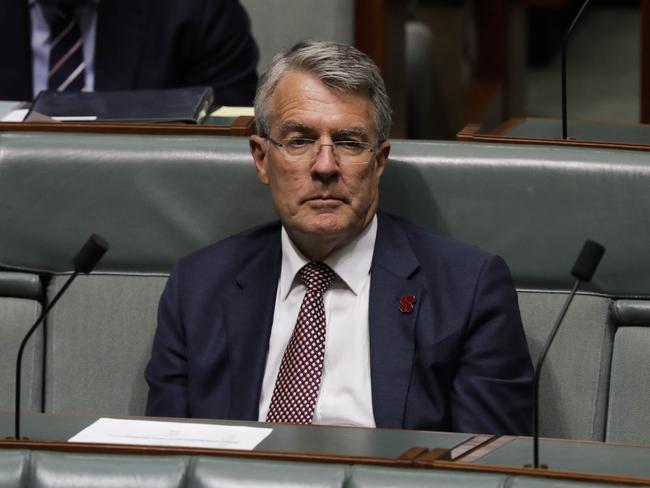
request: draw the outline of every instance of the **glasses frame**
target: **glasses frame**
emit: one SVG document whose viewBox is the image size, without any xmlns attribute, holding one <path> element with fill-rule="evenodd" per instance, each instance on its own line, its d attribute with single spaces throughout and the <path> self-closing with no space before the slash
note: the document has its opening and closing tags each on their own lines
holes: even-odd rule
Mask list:
<svg viewBox="0 0 650 488">
<path fill-rule="evenodd" d="M 332 154 L 336 162 L 343 165 L 357 165 L 368 164 L 375 156 L 377 151 L 377 147 L 365 142 L 359 141 L 347 140 L 335 141 L 330 144 L 319 143 L 317 139 L 307 138 L 308 137 L 290 138 L 278 141 L 269 135 L 262 136 L 271 142 L 282 154 L 287 159 L 293 161 L 299 161 L 305 156 L 294 156 L 287 153 L 286 142 L 292 139 L 300 139 L 314 142 L 318 144 L 316 153 L 313 158 L 308 162 L 311 164 L 316 160 L 323 146 L 330 146 L 332 149 Z M 354 142 L 363 146 L 364 146 L 364 152 L 370 153 L 370 156 L 368 160 L 359 162 L 341 161 L 337 155 L 336 145 L 345 142 Z"/>
</svg>

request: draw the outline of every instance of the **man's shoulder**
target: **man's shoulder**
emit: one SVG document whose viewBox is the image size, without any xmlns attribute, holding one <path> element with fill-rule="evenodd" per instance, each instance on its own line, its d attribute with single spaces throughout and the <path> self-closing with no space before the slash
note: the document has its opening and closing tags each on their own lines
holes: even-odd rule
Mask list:
<svg viewBox="0 0 650 488">
<path fill-rule="evenodd" d="M 200 269 L 213 265 L 219 265 L 217 269 L 230 268 L 238 268 L 243 263 L 249 262 L 253 256 L 257 255 L 270 245 L 275 244 L 279 245 L 280 239 L 281 224 L 278 220 L 250 228 L 197 250 L 181 258 L 178 263 L 178 267 Z"/>
<path fill-rule="evenodd" d="M 407 240 L 414 253 L 421 259 L 430 259 L 446 261 L 452 260 L 473 261 L 484 261 L 493 255 L 475 245 L 457 240 L 453 238 L 436 233 L 420 225 L 402 217 L 389 214 L 381 213 L 381 226 L 390 233 L 400 232 Z"/>
<path fill-rule="evenodd" d="M 511 298 L 514 287 L 511 273 L 507 264 L 500 256 L 493 254 L 474 245 L 432 232 L 425 228 L 401 218 L 390 217 L 385 226 L 388 234 L 392 233 L 393 238 L 383 242 L 380 256 L 375 263 L 398 274 L 409 273 L 409 278 L 423 283 L 435 300 L 446 300 L 450 303 L 456 303 L 453 307 L 459 306 L 457 301 L 458 297 L 470 297 L 479 282 L 497 286 Z M 396 249 L 387 250 L 387 247 L 397 244 Z"/>
</svg>

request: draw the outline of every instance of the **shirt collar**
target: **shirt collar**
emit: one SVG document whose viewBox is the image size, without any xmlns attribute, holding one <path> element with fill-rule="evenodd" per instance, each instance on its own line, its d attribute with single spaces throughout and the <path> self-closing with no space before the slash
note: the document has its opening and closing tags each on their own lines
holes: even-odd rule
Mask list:
<svg viewBox="0 0 650 488">
<path fill-rule="evenodd" d="M 359 294 L 370 272 L 377 231 L 377 218 L 375 214 L 369 225 L 354 239 L 348 244 L 332 253 L 324 261 L 336 274 L 335 282 L 339 280 L 347 286 L 355 295 Z M 304 257 L 291 240 L 283 225 L 281 233 L 282 257 L 282 266 L 279 286 L 281 299 L 285 300 L 296 282 L 297 272 L 310 261 Z"/>
</svg>

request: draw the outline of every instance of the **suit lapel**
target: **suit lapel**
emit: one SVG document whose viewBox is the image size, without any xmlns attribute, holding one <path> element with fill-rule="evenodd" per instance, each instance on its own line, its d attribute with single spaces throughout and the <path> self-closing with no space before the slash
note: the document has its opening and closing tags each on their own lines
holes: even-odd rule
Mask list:
<svg viewBox="0 0 650 488">
<path fill-rule="evenodd" d="M 280 234 L 278 231 L 260 251 L 247 267 L 236 276 L 236 286 L 234 292 L 227 297 L 224 303 L 224 317 L 228 332 L 229 369 L 231 378 L 230 418 L 257 420 L 260 390 L 263 378 L 274 311 L 277 288 L 281 265 L 281 253 Z"/>
<path fill-rule="evenodd" d="M 95 54 L 95 90 L 133 89 L 135 85 L 137 68 L 141 57 L 143 41 L 146 29 L 146 20 L 151 3 L 144 0 L 106 0 L 99 3 L 98 9 Z"/>
<path fill-rule="evenodd" d="M 379 214 L 378 219 L 378 230 L 371 271 L 371 283 L 369 303 L 369 325 L 372 398 L 375 420 L 378 427 L 402 428 L 403 424 L 404 411 L 415 353 L 415 326 L 423 290 L 422 283 L 407 279 L 419 268 L 419 264 L 404 233 L 395 222 Z M 412 309 L 406 305 L 400 312 L 400 298 L 409 295 L 416 297 Z"/>
</svg>

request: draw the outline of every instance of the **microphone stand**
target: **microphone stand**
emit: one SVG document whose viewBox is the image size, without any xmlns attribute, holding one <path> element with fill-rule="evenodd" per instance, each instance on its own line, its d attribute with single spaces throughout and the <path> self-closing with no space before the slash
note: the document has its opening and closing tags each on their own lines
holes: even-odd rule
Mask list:
<svg viewBox="0 0 650 488">
<path fill-rule="evenodd" d="M 562 86 L 561 90 L 562 96 L 562 138 L 566 140 L 568 138 L 567 133 L 567 81 L 566 58 L 569 39 L 578 21 L 582 15 L 590 0 L 585 0 L 577 14 L 573 20 L 565 36 L 562 47 L 562 63 L 561 80 Z"/>
<path fill-rule="evenodd" d="M 538 359 L 535 370 L 533 388 L 533 468 L 539 468 L 539 384 L 542 366 L 551 345 L 566 314 L 569 306 L 582 282 L 590 282 L 606 249 L 600 244 L 591 240 L 586 240 L 570 273 L 576 278 L 576 280 L 573 287 L 557 319 Z M 542 466 L 544 469 L 548 466 Z M 530 467 L 529 463 L 526 467 Z"/>
<path fill-rule="evenodd" d="M 71 284 L 80 272 L 86 274 L 91 272 L 99 261 L 109 248 L 108 243 L 100 236 L 96 234 L 92 234 L 75 256 L 73 261 L 74 271 L 59 291 L 52 300 L 41 313 L 36 321 L 24 337 L 20 345 L 17 358 L 15 384 L 15 440 L 21 440 L 20 434 L 21 396 L 21 370 L 23 353 L 27 342 L 34 332 Z"/>
<path fill-rule="evenodd" d="M 539 384 L 541 373 L 541 367 L 557 332 L 576 293 L 582 281 L 578 278 L 565 302 L 541 353 L 536 365 L 534 377 L 533 408 L 533 468 L 539 468 L 539 408 Z"/>
<path fill-rule="evenodd" d="M 21 373 L 22 359 L 25 347 L 28 341 L 40 324 L 80 272 L 74 270 L 74 272 L 65 283 L 61 289 L 54 298 L 41 313 L 37 320 L 24 337 L 20 345 L 17 358 L 16 370 L 15 393 L 15 440 L 20 440 L 20 417 L 21 411 L 20 407 L 21 399 Z"/>
</svg>

